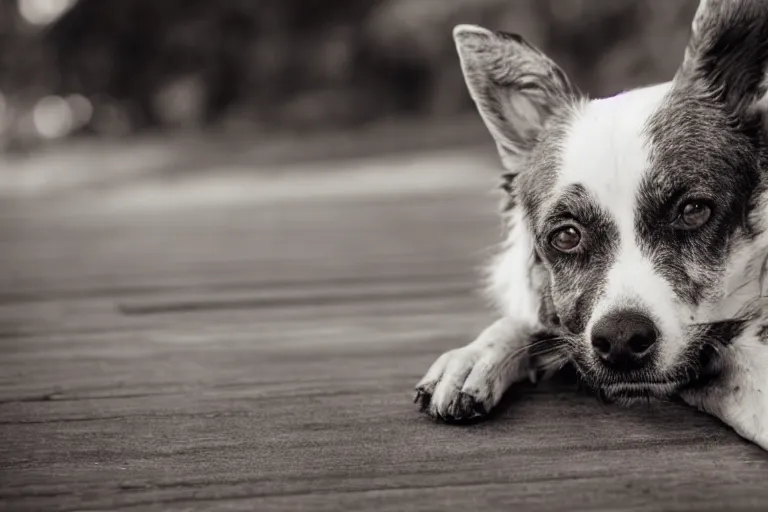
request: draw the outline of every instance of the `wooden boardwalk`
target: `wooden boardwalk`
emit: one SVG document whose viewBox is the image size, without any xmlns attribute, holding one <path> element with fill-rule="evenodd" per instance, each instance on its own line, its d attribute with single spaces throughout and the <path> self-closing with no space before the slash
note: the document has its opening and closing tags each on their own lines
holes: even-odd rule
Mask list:
<svg viewBox="0 0 768 512">
<path fill-rule="evenodd" d="M 517 390 L 495 420 L 465 428 L 437 424 L 418 414 L 411 400 L 412 387 L 439 353 L 467 342 L 493 317 L 475 292 L 477 269 L 498 233 L 493 204 L 479 179 L 416 185 L 410 194 L 407 180 L 398 187 L 381 180 L 344 187 L 323 176 L 307 176 L 284 185 L 283 193 L 266 197 L 262 186 L 241 185 L 237 200 L 199 201 L 167 185 L 153 196 L 101 192 L 50 201 L 5 202 L 0 211 L 0 510 L 202 510 L 282 511 L 569 510 L 768 510 L 768 454 L 742 440 L 714 419 L 673 403 L 628 409 L 604 406 L 565 383 Z"/>
</svg>

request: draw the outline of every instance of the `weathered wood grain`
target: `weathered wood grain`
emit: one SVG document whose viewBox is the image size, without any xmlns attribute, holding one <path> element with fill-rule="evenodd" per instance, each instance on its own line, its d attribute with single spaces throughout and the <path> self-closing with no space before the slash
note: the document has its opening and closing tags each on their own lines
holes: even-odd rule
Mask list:
<svg viewBox="0 0 768 512">
<path fill-rule="evenodd" d="M 438 425 L 419 415 L 411 403 L 411 388 L 439 353 L 467 342 L 492 316 L 475 292 L 477 269 L 498 234 L 493 202 L 476 186 L 458 194 L 436 187 L 434 192 L 405 196 L 375 193 L 262 203 L 239 202 L 147 212 L 110 210 L 103 201 L 64 200 L 0 204 L 0 499 L 0 508 L 11 510 L 235 510 L 251 511 L 424 510 L 768 510 L 768 456 L 711 418 L 675 403 L 627 409 L 604 406 L 565 383 L 518 389 L 495 420 L 469 427 Z"/>
</svg>

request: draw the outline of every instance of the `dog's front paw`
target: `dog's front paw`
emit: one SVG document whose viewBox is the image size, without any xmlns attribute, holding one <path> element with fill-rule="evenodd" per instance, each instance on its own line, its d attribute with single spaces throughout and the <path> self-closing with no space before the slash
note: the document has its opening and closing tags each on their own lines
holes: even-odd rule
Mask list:
<svg viewBox="0 0 768 512">
<path fill-rule="evenodd" d="M 416 386 L 415 401 L 423 412 L 434 418 L 450 422 L 465 422 L 483 418 L 497 405 L 510 383 L 521 376 L 523 363 L 517 358 L 509 358 L 491 348 L 480 350 L 471 346 L 450 351 L 442 355 L 430 368 L 425 376 Z"/>
</svg>

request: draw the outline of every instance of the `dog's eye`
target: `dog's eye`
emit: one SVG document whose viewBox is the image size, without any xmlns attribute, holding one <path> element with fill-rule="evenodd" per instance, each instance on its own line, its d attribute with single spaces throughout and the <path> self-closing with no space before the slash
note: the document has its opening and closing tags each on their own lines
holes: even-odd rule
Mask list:
<svg viewBox="0 0 768 512">
<path fill-rule="evenodd" d="M 562 252 L 570 252 L 576 249 L 580 245 L 581 239 L 581 232 L 573 226 L 564 226 L 553 233 L 550 239 L 551 245 L 556 249 Z"/>
<path fill-rule="evenodd" d="M 679 216 L 673 224 L 676 229 L 691 230 L 699 228 L 705 224 L 711 218 L 711 209 L 709 205 L 702 201 L 690 201 L 682 205 L 679 211 Z"/>
</svg>

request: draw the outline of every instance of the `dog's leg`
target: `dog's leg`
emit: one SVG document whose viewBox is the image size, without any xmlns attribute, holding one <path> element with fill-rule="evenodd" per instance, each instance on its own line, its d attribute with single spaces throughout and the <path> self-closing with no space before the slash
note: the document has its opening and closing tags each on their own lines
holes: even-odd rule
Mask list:
<svg viewBox="0 0 768 512">
<path fill-rule="evenodd" d="M 709 385 L 701 389 L 691 390 L 682 394 L 682 398 L 688 403 L 717 417 L 730 426 L 741 436 L 768 451 L 768 371 L 768 343 L 758 335 L 753 332 L 744 334 L 729 346 L 722 349 L 726 359 L 726 365 L 721 375 Z"/>
<path fill-rule="evenodd" d="M 436 361 L 416 387 L 416 399 L 423 411 L 431 416 L 449 421 L 469 420 L 485 416 L 496 405 L 510 386 L 529 377 L 534 378 L 541 367 L 557 366 L 558 358 L 548 341 L 556 337 L 541 321 L 540 316 L 547 317 L 543 291 L 549 281 L 546 271 L 534 258 L 531 238 L 519 209 L 513 208 L 509 213 L 510 232 L 505 249 L 494 264 L 490 289 L 504 316 L 486 329 L 471 343 L 464 347 L 447 352 Z M 532 343 L 545 350 L 535 350 L 536 357 L 531 355 Z"/>
<path fill-rule="evenodd" d="M 449 421 L 469 420 L 485 416 L 499 401 L 507 389 L 513 384 L 525 380 L 533 370 L 527 346 L 533 339 L 531 329 L 510 318 L 502 318 L 487 328 L 469 345 L 444 353 L 430 368 L 416 388 L 416 399 L 422 409 L 431 416 Z"/>
</svg>

